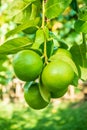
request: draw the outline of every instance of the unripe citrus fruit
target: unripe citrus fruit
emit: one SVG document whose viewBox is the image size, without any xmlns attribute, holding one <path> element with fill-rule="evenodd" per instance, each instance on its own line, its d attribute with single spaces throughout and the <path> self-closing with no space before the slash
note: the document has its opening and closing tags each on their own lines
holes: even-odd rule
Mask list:
<svg viewBox="0 0 87 130">
<path fill-rule="evenodd" d="M 14 71 L 18 78 L 24 81 L 30 81 L 34 80 L 38 77 L 41 72 L 43 67 L 43 63 L 39 55 L 33 51 L 31 50 L 25 50 L 18 52 L 14 57 L 13 61 L 13 65 Z"/>
<path fill-rule="evenodd" d="M 61 60 L 57 60 L 57 61 L 50 62 L 43 70 L 42 74 L 41 78 L 42 76 L 42 82 L 45 87 L 47 87 L 47 88 L 50 92 L 54 92 L 60 90 L 58 89 L 63 89 L 64 87 L 64 89 L 71 83 L 74 78 L 74 72 L 70 65 L 68 63 Z"/>
<path fill-rule="evenodd" d="M 67 50 L 62 48 L 60 48 L 56 51 L 55 55 L 59 55 L 66 56 L 70 58 L 72 58 L 72 57 L 71 53 Z"/>
<path fill-rule="evenodd" d="M 68 86 L 67 88 L 61 89 L 55 92 L 51 92 L 51 98 L 59 98 L 65 95 L 65 94 L 68 90 Z"/>
<path fill-rule="evenodd" d="M 38 83 L 34 83 L 30 85 L 27 91 L 26 88 L 24 92 L 24 97 L 28 105 L 32 108 L 37 110 L 45 108 L 48 104 L 49 103 L 45 101 L 42 97 L 39 90 L 39 84 Z M 28 83 L 27 86 L 28 88 Z M 25 83 L 25 85 L 26 85 L 26 84 Z"/>
</svg>

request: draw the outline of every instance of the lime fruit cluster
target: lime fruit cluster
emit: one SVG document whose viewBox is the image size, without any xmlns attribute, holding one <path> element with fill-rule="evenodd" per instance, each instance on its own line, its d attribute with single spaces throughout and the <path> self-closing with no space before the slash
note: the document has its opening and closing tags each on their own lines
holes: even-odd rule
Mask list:
<svg viewBox="0 0 87 130">
<path fill-rule="evenodd" d="M 32 108 L 37 110 L 45 108 L 49 103 L 51 98 L 59 98 L 63 96 L 67 91 L 68 90 L 68 86 L 71 84 L 74 79 L 75 74 L 73 69 L 72 66 L 62 59 L 58 58 L 58 57 L 62 56 L 63 57 L 68 57 L 71 59 L 72 57 L 69 51 L 59 48 L 53 56 L 52 62 L 51 60 L 50 60 L 47 65 L 44 66 L 41 58 L 37 53 L 31 50 L 23 50 L 17 53 L 14 57 L 13 61 L 13 65 L 14 71 L 17 77 L 22 80 L 26 82 L 24 86 L 24 97 L 28 105 Z"/>
<path fill-rule="evenodd" d="M 52 57 L 52 61 L 46 65 L 46 66 L 43 70 L 41 77 L 43 86 L 45 86 L 47 90 L 51 93 L 51 98 L 57 98 L 61 97 L 67 92 L 68 88 L 68 87 L 72 82 L 74 79 L 75 74 L 73 69 L 67 61 L 65 61 L 62 59 L 60 58 L 65 58 L 67 57 L 71 59 L 72 59 L 72 57 L 71 53 L 67 50 L 61 48 L 60 47 Z"/>
</svg>

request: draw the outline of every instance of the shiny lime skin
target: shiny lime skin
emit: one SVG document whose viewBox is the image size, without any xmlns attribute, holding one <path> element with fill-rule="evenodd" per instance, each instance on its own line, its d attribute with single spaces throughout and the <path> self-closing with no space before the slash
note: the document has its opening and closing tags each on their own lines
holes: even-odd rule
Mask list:
<svg viewBox="0 0 87 130">
<path fill-rule="evenodd" d="M 59 90 L 55 92 L 51 92 L 51 98 L 59 98 L 65 95 L 65 94 L 68 90 L 68 87 L 67 87 L 63 89 L 59 89 Z"/>
<path fill-rule="evenodd" d="M 71 83 L 74 78 L 74 72 L 70 65 L 67 63 L 61 60 L 56 60 L 58 61 L 53 61 L 48 64 L 43 70 L 41 77 L 42 77 L 42 82 L 45 87 L 51 92 L 54 92 L 60 90 L 58 89 L 63 89 L 67 88 L 70 83 Z"/>
<path fill-rule="evenodd" d="M 14 71 L 16 75 L 20 80 L 27 81 L 32 81 L 36 79 L 40 74 L 42 70 L 43 66 L 43 63 L 39 55 L 35 52 L 31 50 L 25 50 L 18 52 L 14 57 L 13 61 L 13 65 Z"/>
<path fill-rule="evenodd" d="M 71 53 L 67 50 L 62 48 L 60 48 L 56 51 L 55 55 L 59 55 L 66 56 L 70 58 L 72 58 L 72 57 Z"/>
<path fill-rule="evenodd" d="M 28 89 L 28 90 L 27 92 L 25 88 L 24 95 L 25 100 L 30 107 L 34 109 L 39 110 L 45 108 L 48 104 L 49 103 L 45 101 L 42 97 L 39 90 L 39 84 L 38 83 L 32 84 Z"/>
</svg>

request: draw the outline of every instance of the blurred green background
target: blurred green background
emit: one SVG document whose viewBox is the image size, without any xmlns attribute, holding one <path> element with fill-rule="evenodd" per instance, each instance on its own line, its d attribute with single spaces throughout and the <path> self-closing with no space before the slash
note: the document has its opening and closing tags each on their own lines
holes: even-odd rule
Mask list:
<svg viewBox="0 0 87 130">
<path fill-rule="evenodd" d="M 56 106 L 51 104 L 46 108 L 43 110 L 36 111 L 31 109 L 28 107 L 26 107 L 22 104 L 11 104 L 5 105 L 7 104 L 0 103 L 0 129 L 3 130 L 86 130 L 87 128 L 87 102 L 83 103 L 85 102 L 70 103 L 62 102 L 63 103 L 58 103 Z"/>
</svg>

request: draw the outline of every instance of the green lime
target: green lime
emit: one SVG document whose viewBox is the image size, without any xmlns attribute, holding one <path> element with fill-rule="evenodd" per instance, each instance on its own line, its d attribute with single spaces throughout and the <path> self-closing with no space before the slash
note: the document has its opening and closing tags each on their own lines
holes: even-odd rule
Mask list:
<svg viewBox="0 0 87 130">
<path fill-rule="evenodd" d="M 63 96 L 64 96 L 64 94 L 68 91 L 68 87 L 64 89 L 61 89 L 55 92 L 51 92 L 51 98 L 59 98 Z"/>
<path fill-rule="evenodd" d="M 25 87 L 29 88 L 27 90 L 26 88 L 24 89 L 24 97 L 26 101 L 29 106 L 34 109 L 39 110 L 39 109 L 42 109 L 44 108 L 50 103 L 47 102 L 42 97 L 39 90 L 39 84 L 38 83 L 32 83 L 30 86 L 28 83 L 27 84 L 25 84 Z M 27 85 L 27 86 L 26 86 Z"/>
<path fill-rule="evenodd" d="M 41 72 L 43 67 L 43 63 L 39 55 L 33 51 L 31 50 L 25 50 L 18 52 L 14 57 L 13 61 L 13 65 L 14 71 L 17 77 L 22 80 L 25 81 L 31 81 L 35 80 L 39 76 Z"/>
<path fill-rule="evenodd" d="M 67 88 L 70 83 L 71 83 L 74 78 L 74 72 L 72 68 L 68 63 L 61 60 L 56 60 L 58 61 L 54 60 L 56 61 L 51 62 L 44 68 L 41 76 L 43 85 L 51 92 L 54 92 L 60 90 L 58 89 L 63 89 Z"/>
</svg>

